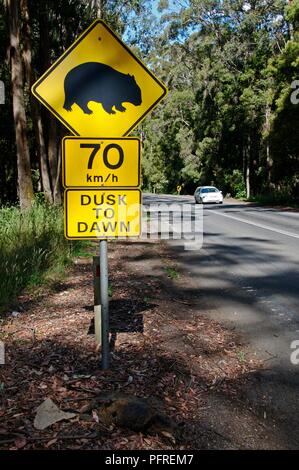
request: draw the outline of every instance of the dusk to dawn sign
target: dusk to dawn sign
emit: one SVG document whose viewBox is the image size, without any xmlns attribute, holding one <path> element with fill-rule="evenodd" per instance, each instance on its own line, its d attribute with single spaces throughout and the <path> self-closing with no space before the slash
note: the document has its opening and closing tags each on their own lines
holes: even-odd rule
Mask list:
<svg viewBox="0 0 299 470">
<path fill-rule="evenodd" d="M 141 233 L 141 191 L 138 189 L 103 189 L 94 190 L 88 189 L 67 189 L 65 192 L 65 236 L 69 239 L 93 239 L 138 237 Z"/>
</svg>

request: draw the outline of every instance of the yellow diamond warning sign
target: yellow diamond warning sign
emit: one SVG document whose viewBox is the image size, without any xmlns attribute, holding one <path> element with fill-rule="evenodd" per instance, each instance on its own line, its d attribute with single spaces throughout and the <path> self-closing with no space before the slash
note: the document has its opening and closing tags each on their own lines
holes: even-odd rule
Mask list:
<svg viewBox="0 0 299 470">
<path fill-rule="evenodd" d="M 112 190 L 102 189 L 97 190 L 83 189 L 67 189 L 65 192 L 65 236 L 69 239 L 97 239 L 127 237 L 139 237 L 141 230 L 141 191 L 137 189 Z"/>
<path fill-rule="evenodd" d="M 141 147 L 140 140 L 136 138 L 113 138 L 115 139 L 101 138 L 64 137 L 62 144 L 63 181 L 64 187 L 85 187 L 89 188 L 110 187 L 138 187 L 140 184 L 140 159 Z"/>
<path fill-rule="evenodd" d="M 120 137 L 128 134 L 158 103 L 167 94 L 167 89 L 144 64 L 102 20 L 96 20 L 32 87 L 33 94 L 75 135 L 95 137 Z"/>
</svg>

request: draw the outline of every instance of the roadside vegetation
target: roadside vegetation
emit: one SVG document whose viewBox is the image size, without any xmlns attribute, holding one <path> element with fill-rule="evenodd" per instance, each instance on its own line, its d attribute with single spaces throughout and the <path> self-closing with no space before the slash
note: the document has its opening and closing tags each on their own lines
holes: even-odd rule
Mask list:
<svg viewBox="0 0 299 470">
<path fill-rule="evenodd" d="M 282 205 L 286 205 L 291 207 L 298 208 L 299 206 L 299 202 L 298 198 L 294 197 L 292 197 L 287 193 L 269 193 L 267 194 L 258 194 L 255 196 L 251 196 L 250 198 L 246 199 L 248 202 L 254 202 L 263 205 L 273 205 L 277 206 Z"/>
<path fill-rule="evenodd" d="M 37 286 L 45 282 L 50 282 L 61 278 L 65 272 L 65 268 L 74 256 L 83 255 L 86 251 L 86 242 L 71 242 L 65 239 L 63 233 L 63 208 L 36 201 L 30 209 L 22 213 L 18 207 L 8 207 L 0 209 L 0 314 L 11 304 L 25 287 Z"/>
<path fill-rule="evenodd" d="M 40 107 L 30 91 L 31 86 L 96 18 L 101 18 L 117 33 L 167 86 L 170 92 L 162 104 L 135 130 L 143 143 L 142 190 L 159 193 L 176 193 L 178 184 L 182 187 L 181 194 L 192 194 L 198 185 L 217 185 L 225 195 L 266 203 L 299 204 L 298 80 L 299 76 L 299 0 L 258 0 L 254 2 L 201 0 L 186 0 L 179 2 L 144 0 L 129 1 L 67 0 L 37 2 L 32 0 L 0 0 L 0 80 L 4 95 L 0 108 L 0 207 L 5 206 L 0 212 L 0 309 L 15 297 L 23 288 L 43 281 L 51 271 L 62 272 L 77 246 L 63 238 L 61 166 L 60 143 L 67 131 L 56 119 Z M 36 202 L 36 194 L 41 194 L 47 205 Z M 177 278 L 176 270 L 168 270 L 168 277 Z"/>
<path fill-rule="evenodd" d="M 171 266 L 164 268 L 165 274 L 166 272 L 167 277 L 173 280 L 178 279 L 180 276 L 176 268 L 177 267 L 169 267 Z"/>
<path fill-rule="evenodd" d="M 62 201 L 60 143 L 67 130 L 49 113 L 41 109 L 30 92 L 31 86 L 96 18 L 101 18 L 115 31 L 168 87 L 169 92 L 162 104 L 135 129 L 143 144 L 142 169 L 143 190 L 158 193 L 175 193 L 178 185 L 182 187 L 181 194 L 193 194 L 196 186 L 215 185 L 226 194 L 239 198 L 262 197 L 288 202 L 299 201 L 299 142 L 298 135 L 299 101 L 299 0 L 266 0 L 246 1 L 184 0 L 177 2 L 162 0 L 106 0 L 45 0 L 38 2 L 31 0 L 0 0 L 0 79 L 5 91 L 5 104 L 0 105 L 0 205 L 20 203 L 22 208 L 29 207 L 34 199 L 34 193 L 42 191 L 47 202 L 59 205 Z"/>
<path fill-rule="evenodd" d="M 196 186 L 215 185 L 226 194 L 240 198 L 261 195 L 271 199 L 280 198 L 285 202 L 299 200 L 299 143 L 298 134 L 299 102 L 298 98 L 299 60 L 299 0 L 260 0 L 252 2 L 236 1 L 191 0 L 176 2 L 176 8 L 168 1 L 160 1 L 161 19 L 160 35 L 151 54 L 151 63 L 156 63 L 158 74 L 169 86 L 169 94 L 164 103 L 144 125 L 143 181 L 147 189 L 154 192 L 175 193 L 177 185 L 182 185 L 182 194 L 193 194 Z"/>
</svg>

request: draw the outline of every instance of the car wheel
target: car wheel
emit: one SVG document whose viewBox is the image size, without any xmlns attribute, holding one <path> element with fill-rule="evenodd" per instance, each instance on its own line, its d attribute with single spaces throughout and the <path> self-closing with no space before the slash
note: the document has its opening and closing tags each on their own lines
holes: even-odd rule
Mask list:
<svg viewBox="0 0 299 470">
<path fill-rule="evenodd" d="M 219 204 L 223 204 L 223 201 L 219 201 Z"/>
</svg>

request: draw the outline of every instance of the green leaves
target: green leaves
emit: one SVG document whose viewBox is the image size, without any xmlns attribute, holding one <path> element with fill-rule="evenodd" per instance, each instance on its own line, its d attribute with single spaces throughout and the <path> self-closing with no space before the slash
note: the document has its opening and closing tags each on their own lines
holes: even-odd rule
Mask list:
<svg viewBox="0 0 299 470">
<path fill-rule="evenodd" d="M 166 101 L 143 126 L 147 137 L 143 160 L 148 172 L 144 182 L 147 187 L 160 176 L 160 189 L 174 193 L 178 182 L 183 183 L 186 191 L 191 193 L 197 184 L 215 184 L 232 194 L 245 195 L 244 171 L 247 164 L 250 168 L 251 187 L 255 193 L 267 189 L 267 185 L 282 182 L 287 172 L 281 163 L 287 159 L 295 172 L 294 164 L 296 152 L 294 141 L 289 135 L 287 119 L 294 121 L 294 109 L 287 111 L 289 106 L 292 80 L 298 79 L 299 44 L 296 38 L 296 23 L 298 16 L 299 0 L 293 1 L 291 6 L 286 8 L 284 0 L 259 0 L 252 2 L 225 0 L 221 2 L 210 0 L 192 0 L 181 2 L 175 9 L 167 2 L 160 2 L 163 13 L 161 24 L 161 34 L 150 57 L 158 57 L 158 71 L 167 79 L 170 92 Z M 288 30 L 293 32 L 293 40 L 289 40 Z M 284 156 L 277 151 L 279 147 Z"/>
</svg>

